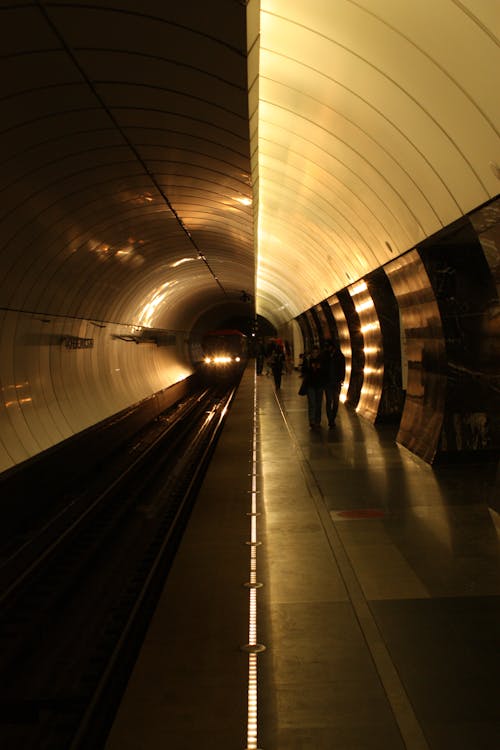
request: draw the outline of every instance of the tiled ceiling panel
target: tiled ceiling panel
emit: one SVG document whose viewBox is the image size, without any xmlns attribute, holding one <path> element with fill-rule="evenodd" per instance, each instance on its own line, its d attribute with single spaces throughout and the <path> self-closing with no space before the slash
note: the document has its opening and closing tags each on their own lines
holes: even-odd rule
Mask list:
<svg viewBox="0 0 500 750">
<path fill-rule="evenodd" d="M 499 11 L 482 0 L 402 2 L 393 0 L 227 0 L 84 2 L 27 1 L 1 5 L 2 73 L 1 106 L 0 306 L 6 309 L 136 322 L 146 317 L 152 325 L 189 328 L 200 313 L 218 305 L 238 304 L 243 291 L 256 296 L 258 312 L 279 325 L 401 254 L 497 194 L 500 156 L 498 130 Z M 152 315 L 143 310 L 158 298 L 158 290 L 165 290 Z"/>
<path fill-rule="evenodd" d="M 243 289 L 253 295 L 254 267 L 245 46 L 245 8 L 232 0 L 181 3 L 136 1 L 113 3 L 56 2 L 16 3 L 1 9 L 3 62 L 1 140 L 0 295 L 3 308 L 59 314 L 188 328 L 201 310 L 238 300 Z"/>
<path fill-rule="evenodd" d="M 387 0 L 252 0 L 248 3 L 250 108 L 255 212 L 257 217 L 257 304 L 259 313 L 282 322 L 405 251 L 498 194 L 500 99 L 496 93 L 500 63 L 498 34 L 500 14 L 497 3 L 426 0 L 417 3 Z"/>
</svg>

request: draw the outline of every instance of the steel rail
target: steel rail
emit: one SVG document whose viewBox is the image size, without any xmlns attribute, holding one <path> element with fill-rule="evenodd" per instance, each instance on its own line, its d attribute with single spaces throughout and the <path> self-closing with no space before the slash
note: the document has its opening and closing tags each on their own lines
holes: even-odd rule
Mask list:
<svg viewBox="0 0 500 750">
<path fill-rule="evenodd" d="M 164 580 L 164 559 L 168 554 L 172 539 L 200 478 L 205 472 L 207 464 L 222 429 L 225 417 L 236 392 L 236 388 L 233 388 L 227 398 L 225 404 L 221 410 L 216 424 L 212 430 L 209 440 L 198 459 L 196 471 L 192 474 L 172 523 L 151 565 L 148 575 L 132 609 L 120 637 L 112 654 L 70 746 L 68 750 L 94 750 L 103 734 L 102 724 L 109 723 L 108 705 L 110 698 L 106 694 L 113 691 L 111 685 L 117 669 L 124 658 L 124 654 L 130 647 L 130 640 L 134 640 L 134 632 L 137 628 L 137 623 L 144 615 L 144 608 L 148 610 L 148 600 L 158 583 L 158 577 Z"/>
<path fill-rule="evenodd" d="M 0 594 L 0 607 L 4 607 L 9 597 L 22 586 L 24 582 L 45 564 L 48 559 L 67 542 L 82 527 L 82 523 L 92 516 L 114 492 L 126 483 L 142 464 L 149 460 L 150 456 L 165 439 L 168 435 L 176 430 L 180 422 L 185 419 L 201 400 L 210 392 L 206 388 L 196 399 L 177 419 L 167 426 L 143 452 L 115 479 L 85 507 L 83 511 L 79 513 L 75 520 L 64 528 L 51 543 L 46 545 L 11 583 Z M 71 510 L 78 499 L 76 499 L 71 505 L 58 513 L 39 530 L 39 534 L 31 540 L 32 544 L 47 535 L 63 517 Z M 25 550 L 30 542 L 26 542 L 22 547 L 5 560 L 0 568 L 12 563 L 16 556 Z"/>
</svg>

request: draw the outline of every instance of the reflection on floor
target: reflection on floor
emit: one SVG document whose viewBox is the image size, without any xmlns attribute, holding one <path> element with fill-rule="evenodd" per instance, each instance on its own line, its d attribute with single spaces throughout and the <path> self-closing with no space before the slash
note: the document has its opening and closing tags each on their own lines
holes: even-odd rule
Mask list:
<svg viewBox="0 0 500 750">
<path fill-rule="evenodd" d="M 342 406 L 334 429 L 309 430 L 305 398 L 298 397 L 298 375 L 286 375 L 277 397 L 270 377 L 256 377 L 249 366 L 241 384 L 109 738 L 106 750 L 190 750 L 194 748 L 288 750 L 496 750 L 500 745 L 498 697 L 500 620 L 499 487 L 496 466 L 432 468 L 396 445 L 394 428 L 376 428 Z M 256 628 L 253 641 L 248 621 L 255 600 Z M 266 647 L 255 655 L 244 649 L 253 642 Z M 252 569 L 259 587 L 247 589 Z M 254 665 L 256 691 L 248 689 Z M 250 543 L 255 526 L 257 543 Z"/>
<path fill-rule="evenodd" d="M 396 428 L 389 426 L 375 427 L 341 405 L 335 429 L 327 429 L 325 415 L 321 430 L 309 430 L 305 400 L 297 395 L 298 383 L 296 375 L 285 377 L 278 397 L 268 379 L 258 378 L 264 545 L 268 601 L 265 633 L 272 646 L 272 660 L 261 659 L 265 688 L 262 746 L 285 748 L 421 748 L 465 750 L 500 747 L 498 693 L 500 622 L 499 487 L 497 465 L 430 467 L 395 443 Z"/>
</svg>

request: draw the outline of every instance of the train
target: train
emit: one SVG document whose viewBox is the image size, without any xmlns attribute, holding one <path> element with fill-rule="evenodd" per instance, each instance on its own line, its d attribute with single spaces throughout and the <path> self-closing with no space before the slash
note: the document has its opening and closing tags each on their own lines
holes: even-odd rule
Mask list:
<svg viewBox="0 0 500 750">
<path fill-rule="evenodd" d="M 209 367 L 229 367 L 237 365 L 241 366 L 245 364 L 248 357 L 248 347 L 247 336 L 238 330 L 232 329 L 218 329 L 206 332 L 202 338 L 202 347 L 204 358 L 204 364 Z"/>
<path fill-rule="evenodd" d="M 248 337 L 240 331 L 235 329 L 215 329 L 207 332 L 202 336 L 201 343 L 202 358 L 200 364 L 200 368 L 204 378 L 210 381 L 228 381 L 239 377 L 247 364 L 248 356 Z"/>
</svg>

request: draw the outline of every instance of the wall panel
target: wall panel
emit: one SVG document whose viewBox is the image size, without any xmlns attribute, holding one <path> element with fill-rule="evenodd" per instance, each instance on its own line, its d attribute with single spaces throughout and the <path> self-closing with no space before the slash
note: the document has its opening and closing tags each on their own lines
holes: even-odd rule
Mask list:
<svg viewBox="0 0 500 750">
<path fill-rule="evenodd" d="M 377 416 L 377 421 L 399 421 L 403 410 L 404 398 L 402 383 L 402 363 L 399 309 L 391 286 L 383 269 L 378 269 L 367 276 L 366 281 L 376 312 L 381 334 L 380 353 L 383 359 L 383 376 Z"/>
<path fill-rule="evenodd" d="M 353 300 L 348 290 L 345 289 L 337 293 L 338 300 L 343 311 L 349 332 L 351 355 L 349 385 L 345 401 L 346 405 L 352 408 L 356 408 L 360 400 L 364 377 L 365 357 L 363 349 L 364 345 L 363 335 L 361 331 L 361 322 Z"/>
<path fill-rule="evenodd" d="M 472 223 L 466 221 L 459 224 L 454 231 L 419 248 L 419 252 L 433 287 L 440 312 L 447 355 L 447 378 L 446 401 L 443 428 L 439 446 L 439 458 L 499 450 L 500 446 L 500 395 L 498 390 L 500 363 L 498 347 L 500 328 L 499 308 L 496 283 Z"/>
<path fill-rule="evenodd" d="M 350 386 L 352 367 L 352 358 L 351 339 L 348 325 L 343 308 L 337 295 L 334 295 L 326 301 L 330 308 L 333 319 L 334 319 L 338 336 L 338 343 L 345 358 L 346 367 L 345 380 L 340 393 L 340 401 L 345 404 Z"/>
<path fill-rule="evenodd" d="M 439 444 L 445 409 L 447 378 L 446 348 L 439 310 L 429 278 L 417 250 L 413 250 L 384 267 L 399 305 L 406 341 L 406 353 L 408 365 L 407 393 L 397 441 L 429 463 L 434 460 Z"/>
<path fill-rule="evenodd" d="M 134 404 L 186 378 L 193 370 L 185 360 L 184 347 L 185 332 L 173 332 L 167 337 L 154 338 L 149 329 L 109 322 L 105 323 L 57 316 L 43 316 L 30 313 L 4 312 L 0 321 L 0 349 L 3 355 L 0 361 L 0 442 L 0 472 L 22 462 Z"/>
<path fill-rule="evenodd" d="M 359 414 L 374 423 L 377 418 L 382 390 L 384 373 L 382 337 L 380 325 L 375 307 L 368 286 L 365 281 L 361 280 L 347 289 L 354 306 L 355 315 L 351 315 L 353 339 L 359 350 L 361 346 L 363 356 L 359 353 L 359 367 L 362 371 L 360 376 L 361 382 L 361 389 L 356 409 Z"/>
</svg>

